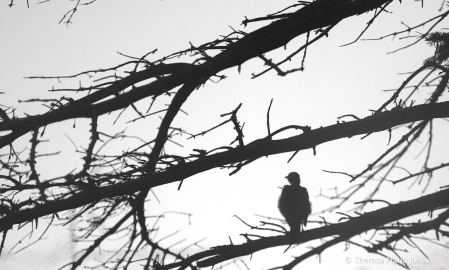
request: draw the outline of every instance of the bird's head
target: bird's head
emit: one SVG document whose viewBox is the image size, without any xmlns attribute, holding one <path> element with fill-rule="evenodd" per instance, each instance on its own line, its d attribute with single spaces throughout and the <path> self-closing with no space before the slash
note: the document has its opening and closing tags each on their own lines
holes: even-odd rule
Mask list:
<svg viewBox="0 0 449 270">
<path fill-rule="evenodd" d="M 295 172 L 292 172 L 288 174 L 285 178 L 289 181 L 291 185 L 299 185 L 300 183 L 300 178 L 299 174 Z"/>
</svg>

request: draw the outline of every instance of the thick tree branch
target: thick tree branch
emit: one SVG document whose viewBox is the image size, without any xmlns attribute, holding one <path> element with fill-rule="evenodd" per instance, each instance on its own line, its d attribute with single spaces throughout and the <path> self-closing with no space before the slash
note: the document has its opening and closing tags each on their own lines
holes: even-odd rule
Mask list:
<svg viewBox="0 0 449 270">
<path fill-rule="evenodd" d="M 421 105 L 402 109 L 384 112 L 360 120 L 337 124 L 308 131 L 303 134 L 280 140 L 258 140 L 246 145 L 243 149 L 239 146 L 227 151 L 203 157 L 187 163 L 175 165 L 163 172 L 152 174 L 121 184 L 100 187 L 87 191 L 81 191 L 67 198 L 38 205 L 9 214 L 0 219 L 0 232 L 8 229 L 14 224 L 22 223 L 30 220 L 62 211 L 75 208 L 107 198 L 131 194 L 146 189 L 182 180 L 202 172 L 228 164 L 276 154 L 313 148 L 322 143 L 358 135 L 383 131 L 399 125 L 437 118 L 449 117 L 449 102 L 441 102 L 441 103 Z"/>
<path fill-rule="evenodd" d="M 286 45 L 289 41 L 298 36 L 313 30 L 333 25 L 346 18 L 366 12 L 379 7 L 392 0 L 337 0 L 317 2 L 308 5 L 292 14 L 289 18 L 276 21 L 249 34 L 234 43 L 228 45 L 224 51 L 200 65 L 194 65 L 179 63 L 162 67 L 150 67 L 148 71 L 144 71 L 131 75 L 132 79 L 124 79 L 103 90 L 98 91 L 90 97 L 86 97 L 66 106 L 45 114 L 0 122 L 0 131 L 12 131 L 11 133 L 0 138 L 0 148 L 10 144 L 16 139 L 30 131 L 35 127 L 39 127 L 69 119 L 90 117 L 94 111 L 100 116 L 126 107 L 137 101 L 150 96 L 157 96 L 189 81 L 210 77 L 225 69 L 240 65 L 250 59 Z M 154 77 L 160 74 L 172 74 L 119 95 L 114 98 L 93 104 L 93 103 L 120 91 L 140 81 L 136 77 L 142 76 L 142 80 Z"/>
<path fill-rule="evenodd" d="M 389 223 L 411 216 L 428 211 L 432 211 L 437 208 L 449 206 L 449 188 L 423 197 L 396 204 L 393 204 L 381 209 L 363 214 L 357 217 L 352 218 L 345 222 L 338 223 L 309 230 L 302 232 L 300 244 L 301 243 L 332 236 L 339 236 L 335 242 L 329 241 L 330 244 L 336 244 L 349 239 L 359 234 Z M 161 269 L 169 269 L 197 261 L 198 267 L 205 267 L 212 266 L 231 259 L 252 254 L 263 249 L 292 244 L 291 238 L 287 235 L 282 236 L 266 237 L 239 245 L 219 246 L 206 251 L 195 254 L 190 257 L 184 262 L 177 263 L 166 265 Z M 447 215 L 444 215 L 444 219 L 438 218 L 433 223 L 437 221 L 441 224 L 447 219 Z M 318 253 L 313 250 L 309 251 L 313 254 L 319 254 L 323 250 Z M 437 227 L 429 227 L 426 229 L 437 229 Z M 297 264 L 294 260 L 290 266 Z M 301 255 L 297 260 L 304 259 Z M 425 229 L 420 232 L 425 232 Z"/>
</svg>

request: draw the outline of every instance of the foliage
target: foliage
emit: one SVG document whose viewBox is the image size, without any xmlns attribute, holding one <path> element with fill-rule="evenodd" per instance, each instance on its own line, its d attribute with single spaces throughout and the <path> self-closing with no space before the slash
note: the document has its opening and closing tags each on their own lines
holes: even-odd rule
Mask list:
<svg viewBox="0 0 449 270">
<path fill-rule="evenodd" d="M 444 63 L 448 60 L 449 56 L 449 37 L 448 33 L 444 32 L 432 32 L 427 35 L 425 39 L 428 43 L 430 45 L 434 47 L 435 47 L 435 55 L 430 59 L 440 64 Z"/>
</svg>

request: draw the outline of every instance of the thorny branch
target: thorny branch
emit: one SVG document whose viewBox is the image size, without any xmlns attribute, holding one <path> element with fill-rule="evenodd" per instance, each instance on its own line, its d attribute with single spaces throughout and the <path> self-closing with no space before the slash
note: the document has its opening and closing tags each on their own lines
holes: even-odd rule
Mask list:
<svg viewBox="0 0 449 270">
<path fill-rule="evenodd" d="M 347 221 L 320 227 L 302 232 L 300 243 L 305 243 L 315 239 L 325 238 L 336 235 L 338 236 L 327 242 L 294 259 L 291 263 L 282 267 L 284 269 L 291 269 L 296 265 L 308 257 L 321 254 L 324 250 L 333 245 L 347 241 L 353 237 L 363 232 L 381 227 L 382 225 L 390 223 L 414 213 L 429 211 L 440 206 L 447 207 L 449 204 L 449 188 L 430 195 L 409 201 L 396 204 L 352 218 Z M 198 267 L 205 267 L 212 266 L 225 261 L 242 256 L 249 255 L 263 249 L 286 245 L 294 244 L 291 239 L 286 235 L 281 236 L 265 237 L 238 245 L 233 245 L 219 246 L 203 252 L 198 253 L 186 259 L 186 263 L 190 263 L 197 262 Z M 427 222 L 422 226 L 415 225 L 420 229 L 407 230 L 404 226 L 403 231 L 408 231 L 404 235 L 424 232 L 435 229 L 438 233 L 439 228 L 448 218 L 449 210 L 445 210 L 438 218 Z M 164 265 L 161 269 L 171 269 L 179 267 L 180 263 Z M 401 231 L 401 226 L 393 229 Z"/>
<path fill-rule="evenodd" d="M 369 164 L 366 169 L 354 175 L 343 173 L 351 178 L 350 182 L 354 181 L 360 177 L 365 176 L 365 180 L 359 184 L 352 186 L 330 198 L 341 200 L 340 203 L 324 211 L 337 209 L 363 188 L 368 182 L 373 180 L 379 173 L 386 169 L 386 173 L 382 176 L 376 187 L 365 199 L 370 201 L 380 189 L 380 185 L 384 183 L 397 164 L 405 155 L 413 143 L 417 142 L 426 127 L 429 127 L 431 133 L 433 120 L 429 119 L 418 124 L 412 123 L 409 127 L 409 131 L 395 144 L 379 156 L 376 160 Z M 435 104 L 441 96 L 448 85 L 449 77 L 449 69 L 434 62 L 426 62 L 425 64 L 410 75 L 402 84 L 389 100 L 383 104 L 380 108 L 373 113 L 373 117 L 382 111 L 391 113 L 390 120 L 401 114 L 405 108 L 404 103 L 400 101 L 396 106 L 389 111 L 384 111 L 387 106 L 398 99 L 401 92 L 410 81 L 427 68 L 438 68 L 444 73 L 439 83 L 427 101 L 430 104 Z M 402 144 L 406 144 L 398 153 L 388 160 L 376 167 L 376 164 L 384 160 L 386 156 L 399 148 Z M 417 173 L 415 176 L 422 176 L 426 174 L 426 169 L 423 169 L 421 173 Z M 355 209 L 363 209 L 366 204 L 361 204 Z M 428 156 L 423 167 L 427 169 Z M 376 169 L 367 176 L 364 175 L 374 169 Z M 444 168 L 444 166 L 438 167 L 438 169 Z M 349 195 L 345 195 L 348 191 Z"/>
<path fill-rule="evenodd" d="M 6 228 L 11 224 L 23 222 L 31 216 L 37 217 L 77 207 L 106 198 L 135 193 L 142 188 L 156 186 L 182 180 L 197 173 L 238 161 L 286 152 L 312 148 L 317 145 L 330 141 L 356 135 L 387 130 L 392 127 L 410 122 L 439 117 L 449 117 L 449 102 L 443 102 L 435 104 L 420 105 L 404 109 L 400 116 L 390 120 L 389 112 L 381 113 L 375 116 L 370 116 L 361 120 L 337 124 L 312 130 L 306 133 L 285 139 L 275 140 L 257 140 L 246 145 L 244 152 L 240 151 L 239 147 L 230 149 L 226 151 L 195 159 L 189 162 L 179 164 L 173 167 L 148 176 L 135 177 L 136 169 L 114 175 L 118 179 L 124 178 L 129 180 L 123 181 L 118 186 L 108 185 L 97 188 L 95 192 L 89 194 L 83 192 L 72 195 L 67 198 L 36 207 L 31 211 L 25 209 L 10 217 L 6 216 L 0 220 L 0 228 Z"/>
<path fill-rule="evenodd" d="M 32 77 L 43 79 L 59 79 L 103 76 L 94 80 L 94 85 L 72 89 L 52 89 L 56 91 L 83 92 L 88 94 L 81 98 L 63 97 L 53 100 L 31 99 L 27 102 L 51 102 L 46 113 L 19 118 L 15 116 L 14 109 L 0 109 L 0 132 L 0 148 L 9 149 L 9 153 L 0 156 L 1 167 L 7 172 L 0 175 L 0 229 L 3 233 L 1 252 L 8 233 L 16 224 L 25 224 L 44 219 L 58 220 L 68 224 L 80 222 L 83 234 L 76 239 L 90 241 L 90 245 L 83 247 L 78 257 L 64 267 L 75 269 L 85 263 L 87 257 L 113 238 L 125 236 L 126 241 L 120 243 L 110 258 L 102 262 L 99 267 L 107 269 L 129 268 L 132 264 L 144 262 L 145 268 L 161 269 L 206 267 L 268 248 L 293 244 L 287 236 L 263 237 L 249 241 L 253 235 L 243 234 L 247 242 L 240 245 L 219 246 L 187 256 L 173 248 L 184 240 L 178 241 L 168 247 L 160 243 L 175 235 L 157 238 L 158 222 L 163 216 L 148 216 L 146 206 L 153 188 L 182 180 L 214 168 L 236 168 L 231 174 L 261 157 L 290 152 L 295 154 L 304 149 L 315 149 L 317 145 L 335 140 L 384 131 L 405 125 L 411 129 L 397 143 L 390 147 L 362 172 L 357 174 L 342 173 L 353 179 L 365 178 L 363 181 L 330 198 L 342 200 L 332 210 L 339 207 L 378 175 L 385 172 L 372 192 L 357 207 L 360 211 L 368 202 L 383 201 L 388 203 L 387 207 L 355 217 L 346 214 L 344 223 L 327 223 L 324 218 L 324 226 L 306 231 L 301 235 L 301 243 L 328 237 L 334 238 L 298 257 L 282 268 L 289 269 L 312 255 L 319 255 L 330 246 L 346 241 L 363 232 L 392 230 L 396 233 L 366 249 L 379 254 L 382 248 L 395 250 L 391 245 L 415 234 L 435 230 L 437 237 L 448 233 L 439 227 L 447 225 L 448 209 L 441 213 L 437 218 L 420 223 L 391 224 L 399 219 L 427 211 L 436 211 L 449 205 L 447 189 L 413 200 L 396 204 L 373 198 L 381 186 L 390 181 L 387 177 L 398 165 L 399 161 L 428 127 L 431 138 L 434 119 L 449 117 L 449 101 L 437 102 L 447 88 L 449 73 L 446 66 L 433 62 L 427 62 L 410 76 L 378 110 L 364 118 L 352 115 L 355 120 L 313 129 L 309 126 L 289 125 L 271 133 L 269 117 L 271 102 L 267 114 L 268 136 L 245 144 L 243 128 L 236 116 L 241 104 L 234 110 L 221 116 L 230 116 L 228 120 L 190 138 L 202 136 L 229 122 L 233 124 L 237 136 L 230 146 L 219 146 L 212 150 L 194 149 L 196 153 L 188 155 L 166 154 L 166 144 L 189 132 L 171 125 L 192 92 L 214 78 L 221 80 L 226 77 L 217 73 L 232 67 L 239 67 L 250 59 L 260 58 L 270 67 L 253 77 L 258 77 L 273 69 L 281 76 L 303 69 L 308 48 L 323 37 L 327 37 L 334 26 L 348 17 L 375 10 L 373 17 L 357 39 L 361 37 L 391 2 L 387 0 L 332 0 L 328 1 L 301 2 L 264 18 L 246 19 L 243 24 L 271 19 L 271 24 L 249 33 L 235 30 L 230 34 L 214 41 L 178 52 L 154 61 L 146 59 L 154 50 L 141 57 L 129 57 L 130 61 L 108 69 L 92 70 L 69 76 Z M 85 117 L 91 120 L 90 140 L 86 149 L 82 151 L 84 163 L 80 169 L 52 179 L 45 179 L 38 173 L 37 159 L 49 154 L 38 155 L 37 148 L 47 127 L 66 120 L 73 120 Z M 157 131 L 144 139 L 120 133 L 109 135 L 99 131 L 99 119 L 113 112 L 122 111 L 117 117 L 130 107 L 139 117 L 131 121 L 140 121 L 159 112 L 165 112 Z M 433 79 L 439 83 L 427 101 L 406 106 L 399 98 L 413 79 L 429 68 L 440 71 L 444 74 Z M 284 46 L 293 39 L 305 35 L 305 43 L 277 63 L 263 55 Z M 138 144 L 119 154 L 111 154 L 102 149 L 109 143 L 137 139 Z M 447 167 L 447 163 L 431 167 L 428 156 L 422 170 L 394 182 L 398 183 L 415 177 L 419 177 Z M 392 35 L 404 34 L 435 21 L 427 30 L 426 35 L 448 15 L 447 11 L 427 21 Z M 279 68 L 302 50 L 304 54 L 300 67 L 285 71 Z M 29 133 L 31 137 L 29 150 L 16 151 L 14 144 L 17 139 Z M 69 24 L 79 6 L 94 3 L 75 1 L 75 7 L 67 13 L 61 21 Z M 290 129 L 300 129 L 304 133 L 275 141 L 274 136 Z M 155 112 L 152 106 L 163 97 L 170 100 L 169 108 Z M 140 113 L 137 102 L 150 99 L 147 113 Z M 17 194 L 38 190 L 37 194 L 22 200 Z M 193 57 L 187 63 L 172 62 L 187 55 Z M 262 223 L 276 228 L 267 231 L 278 232 L 283 231 L 277 224 Z M 29 156 L 25 161 L 21 159 L 22 151 Z M 93 173 L 97 167 L 107 172 Z M 382 161 L 395 151 L 394 156 L 386 161 Z M 404 101 L 410 101 L 414 91 Z M 427 155 L 431 156 L 429 141 Z M 122 74 L 121 69 L 129 69 Z"/>
</svg>

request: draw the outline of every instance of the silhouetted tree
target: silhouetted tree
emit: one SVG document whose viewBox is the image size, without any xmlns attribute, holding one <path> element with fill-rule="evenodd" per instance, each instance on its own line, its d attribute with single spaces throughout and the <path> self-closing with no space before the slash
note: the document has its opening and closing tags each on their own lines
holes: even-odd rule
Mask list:
<svg viewBox="0 0 449 270">
<path fill-rule="evenodd" d="M 301 233 L 299 245 L 316 239 L 327 239 L 279 268 L 291 269 L 309 257 L 320 254 L 328 248 L 339 243 L 353 244 L 373 253 L 386 257 L 384 250 L 391 251 L 399 257 L 395 244 L 405 241 L 414 245 L 411 236 L 433 231 L 437 241 L 443 242 L 442 237 L 448 237 L 449 191 L 447 187 L 424 196 L 395 204 L 374 198 L 382 184 L 390 181 L 397 183 L 409 180 L 430 182 L 435 172 L 449 168 L 449 162 L 442 160 L 436 166 L 429 163 L 435 134 L 434 120 L 449 117 L 449 102 L 447 98 L 447 85 L 449 80 L 447 34 L 443 32 L 433 32 L 449 13 L 448 6 L 444 2 L 439 13 L 421 24 L 406 27 L 403 31 L 388 33 L 380 39 L 405 35 L 419 28 L 424 31 L 410 45 L 427 41 L 436 47 L 436 54 L 406 78 L 403 84 L 393 91 L 393 95 L 369 115 L 361 117 L 349 114 L 335 124 L 313 129 L 309 126 L 291 125 L 272 132 L 267 112 L 267 136 L 245 143 L 243 127 L 237 116 L 240 106 L 223 116 L 229 120 L 194 135 L 180 127 L 173 126 L 174 120 L 194 90 L 204 86 L 206 82 L 225 78 L 220 72 L 233 67 L 239 68 L 250 59 L 260 58 L 268 68 L 262 72 L 253 74 L 253 78 L 257 78 L 272 70 L 282 77 L 303 70 L 307 50 L 317 41 L 327 37 L 334 27 L 347 18 L 368 12 L 374 15 L 355 42 L 376 22 L 379 15 L 387 11 L 392 0 L 329 0 L 325 1 L 300 2 L 266 16 L 242 21 L 245 26 L 254 22 L 266 21 L 271 23 L 249 33 L 237 30 L 210 42 L 167 55 L 157 60 L 147 60 L 155 51 L 110 68 L 85 71 L 68 78 L 78 78 L 84 74 L 96 78 L 92 86 L 60 90 L 75 91 L 85 95 L 63 96 L 56 100 L 36 99 L 49 107 L 46 113 L 17 117 L 14 108 L 2 104 L 0 111 L 0 146 L 3 150 L 1 157 L 0 192 L 0 230 L 3 236 L 0 249 L 8 239 L 8 231 L 29 228 L 23 224 L 41 225 L 40 220 L 47 220 L 51 224 L 83 222 L 76 240 L 85 240 L 90 242 L 65 268 L 70 269 L 81 268 L 87 257 L 108 240 L 125 237 L 125 241 L 116 247 L 114 255 L 96 265 L 98 269 L 125 269 L 134 266 L 158 269 L 194 269 L 212 266 L 276 246 L 289 246 L 291 241 L 282 226 L 269 222 L 253 228 L 262 231 L 278 232 L 276 236 L 258 237 L 254 235 L 244 235 L 246 242 L 241 244 L 216 243 L 216 247 L 188 256 L 183 252 L 163 244 L 161 239 L 155 237 L 156 224 L 145 204 L 148 195 L 156 187 L 176 182 L 181 186 L 185 179 L 215 168 L 229 168 L 233 174 L 262 157 L 283 153 L 297 153 L 335 140 L 380 132 L 405 133 L 360 173 L 333 172 L 350 177 L 347 188 L 331 197 L 340 201 L 325 211 L 334 211 L 362 190 L 370 189 L 367 199 L 357 203 L 356 214 L 345 214 L 337 223 L 323 219 L 314 222 L 319 226 Z M 54 153 L 43 153 L 42 136 L 47 129 L 61 122 L 81 118 L 90 119 L 90 139 L 83 149 L 75 149 L 83 155 L 83 166 L 51 179 L 41 177 L 40 158 Z M 164 113 L 161 123 L 148 132 L 153 139 L 140 138 L 140 143 L 122 152 L 103 152 L 103 147 L 110 143 L 119 143 L 135 136 L 126 132 L 111 134 L 104 133 L 99 121 L 112 113 L 126 110 L 134 110 L 139 117 L 130 120 L 144 122 L 151 114 Z M 186 135 L 190 138 L 204 136 L 227 123 L 235 129 L 235 139 L 229 146 L 223 142 L 215 149 L 189 149 L 190 154 L 165 151 L 167 142 L 180 143 Z M 394 181 L 389 177 L 409 151 L 418 143 L 418 139 L 427 141 L 423 149 L 427 156 L 421 168 L 402 168 L 410 174 Z M 305 42 L 282 60 L 276 62 L 266 57 L 266 53 L 285 47 L 289 42 L 298 37 L 304 37 Z M 296 68 L 284 70 L 283 65 L 301 52 L 304 56 Z M 16 142 L 25 135 L 30 139 L 27 151 L 17 150 Z M 399 220 L 425 212 L 429 212 L 429 219 L 404 222 Z M 65 15 L 62 22 L 69 23 L 81 4 L 90 4 L 75 1 L 76 7 Z M 369 231 L 373 235 L 362 244 L 355 242 L 352 237 Z M 302 134 L 276 140 L 277 135 L 292 130 L 301 130 Z M 370 212 L 362 212 L 368 204 L 381 202 L 387 205 Z M 151 106 L 161 100 L 169 100 L 168 107 L 159 112 Z M 417 76 L 424 77 L 406 94 L 402 93 L 410 86 L 410 81 Z M 147 112 L 142 112 L 135 103 L 145 100 L 150 105 Z M 430 90 L 430 96 L 423 98 L 416 93 L 423 87 Z M 40 77 L 33 78 L 46 79 L 63 79 L 68 77 Z M 107 222 L 114 224 L 104 229 L 99 229 Z"/>
</svg>

